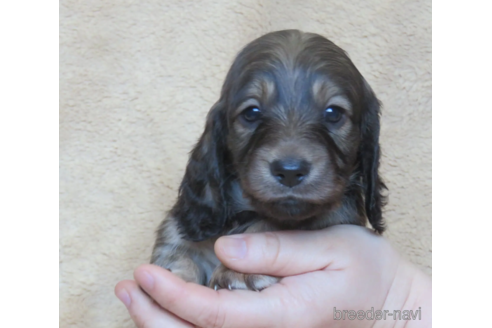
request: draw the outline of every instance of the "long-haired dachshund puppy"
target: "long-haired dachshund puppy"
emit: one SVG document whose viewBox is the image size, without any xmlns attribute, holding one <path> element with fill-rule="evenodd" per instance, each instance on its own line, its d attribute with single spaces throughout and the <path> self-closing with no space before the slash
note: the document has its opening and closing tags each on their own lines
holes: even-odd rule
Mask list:
<svg viewBox="0 0 492 328">
<path fill-rule="evenodd" d="M 267 34 L 251 42 L 239 53 L 226 77 L 219 99 L 209 112 L 204 132 L 192 152 L 179 191 L 177 202 L 159 228 L 151 262 L 168 269 L 185 280 L 217 288 L 262 290 L 279 280 L 274 276 L 238 274 L 219 263 L 213 251 L 213 244 L 219 236 L 236 233 L 299 229 L 321 229 L 337 224 L 365 225 L 368 220 L 377 233 L 383 232 L 382 208 L 384 204 L 382 191 L 385 187 L 378 173 L 380 156 L 379 141 L 380 125 L 379 120 L 380 104 L 370 87 L 344 51 L 333 43 L 320 35 L 293 30 L 286 30 Z"/>
</svg>

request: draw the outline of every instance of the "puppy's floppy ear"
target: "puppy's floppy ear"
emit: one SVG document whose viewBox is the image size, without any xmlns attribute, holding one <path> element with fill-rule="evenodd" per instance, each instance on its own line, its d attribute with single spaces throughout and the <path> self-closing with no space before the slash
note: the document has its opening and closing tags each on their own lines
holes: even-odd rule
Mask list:
<svg viewBox="0 0 492 328">
<path fill-rule="evenodd" d="M 363 83 L 363 111 L 361 119 L 361 142 L 359 150 L 359 161 L 361 168 L 365 202 L 365 211 L 369 221 L 374 229 L 379 233 L 383 232 L 385 228 L 382 216 L 382 209 L 386 203 L 385 197 L 381 194 L 386 187 L 379 175 L 380 147 L 379 145 L 380 123 L 380 103 L 369 85 L 364 78 Z"/>
<path fill-rule="evenodd" d="M 226 164 L 228 160 L 228 154 L 226 144 L 227 127 L 225 113 L 224 101 L 219 100 L 212 108 L 208 114 L 205 129 L 197 144 L 191 152 L 185 175 L 181 184 L 177 202 L 170 213 L 178 224 L 178 228 L 184 239 L 195 241 L 200 241 L 218 235 L 222 230 L 227 220 L 227 205 Z"/>
</svg>

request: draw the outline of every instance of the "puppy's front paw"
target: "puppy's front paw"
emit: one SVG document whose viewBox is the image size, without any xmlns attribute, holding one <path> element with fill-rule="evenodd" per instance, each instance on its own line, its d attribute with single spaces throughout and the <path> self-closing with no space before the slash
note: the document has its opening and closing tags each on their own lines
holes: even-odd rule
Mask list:
<svg viewBox="0 0 492 328">
<path fill-rule="evenodd" d="M 215 270 L 209 283 L 210 287 L 216 289 L 230 289 L 228 290 L 238 289 L 260 291 L 274 284 L 280 280 L 280 278 L 266 275 L 248 274 L 239 273 L 229 269 L 221 264 Z"/>
<path fill-rule="evenodd" d="M 188 258 L 183 258 L 170 262 L 164 261 L 161 259 L 152 263 L 162 267 L 168 270 L 185 281 L 194 283 L 199 284 L 206 284 L 206 278 L 196 263 L 192 260 Z"/>
</svg>

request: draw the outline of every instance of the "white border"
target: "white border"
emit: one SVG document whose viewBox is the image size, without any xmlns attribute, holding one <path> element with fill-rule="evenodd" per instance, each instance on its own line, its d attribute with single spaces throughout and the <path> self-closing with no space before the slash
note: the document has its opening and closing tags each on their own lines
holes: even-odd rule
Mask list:
<svg viewBox="0 0 492 328">
<path fill-rule="evenodd" d="M 1 86 L 0 115 L 0 188 L 1 197 L 0 256 L 2 266 L 0 276 L 2 285 L 0 301 L 2 327 L 55 327 L 59 321 L 58 300 L 58 126 L 58 2 L 36 1 L 3 1 L 0 5 L 0 82 Z"/>
<path fill-rule="evenodd" d="M 484 327 L 490 325 L 489 318 L 492 290 L 492 266 L 491 262 L 492 242 L 492 217 L 490 206 L 492 202 L 491 182 L 492 154 L 492 83 L 491 4 L 487 2 L 471 1 L 462 2 L 441 0 L 433 2 L 433 322 L 436 327 Z"/>
</svg>

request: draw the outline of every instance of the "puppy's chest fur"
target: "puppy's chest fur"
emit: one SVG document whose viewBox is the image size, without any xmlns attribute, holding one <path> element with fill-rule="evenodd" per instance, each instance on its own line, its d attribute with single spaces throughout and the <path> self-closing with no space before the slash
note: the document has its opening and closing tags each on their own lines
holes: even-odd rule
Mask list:
<svg viewBox="0 0 492 328">
<path fill-rule="evenodd" d="M 366 225 L 366 219 L 357 204 L 357 200 L 350 197 L 344 197 L 337 207 L 324 212 L 315 217 L 298 222 L 279 222 L 261 215 L 253 208 L 243 194 L 238 183 L 233 188 L 232 198 L 235 214 L 231 216 L 221 233 L 214 237 L 201 241 L 194 241 L 183 233 L 183 229 L 179 227 L 184 223 L 179 218 L 172 216 L 168 216 L 159 227 L 157 240 L 154 249 L 151 262 L 168 269 L 186 281 L 219 288 L 260 290 L 278 281 L 276 277 L 257 275 L 246 275 L 232 271 L 222 266 L 214 252 L 214 244 L 218 237 L 231 234 L 247 233 L 286 230 L 316 230 L 339 224 L 345 224 Z"/>
<path fill-rule="evenodd" d="M 326 210 L 311 218 L 299 221 L 280 221 L 263 215 L 256 210 L 245 196 L 238 182 L 234 182 L 231 193 L 234 213 L 221 235 L 237 234 L 247 232 L 275 231 L 280 230 L 316 230 L 326 228 L 333 225 L 340 224 L 346 224 L 365 225 L 367 221 L 362 209 L 362 198 L 352 197 L 346 194 L 338 204 Z"/>
</svg>

